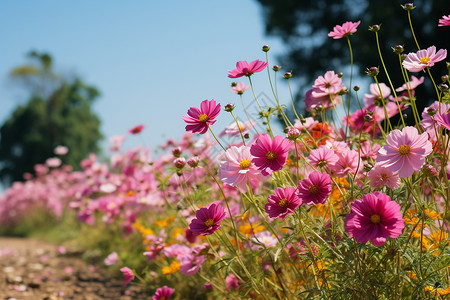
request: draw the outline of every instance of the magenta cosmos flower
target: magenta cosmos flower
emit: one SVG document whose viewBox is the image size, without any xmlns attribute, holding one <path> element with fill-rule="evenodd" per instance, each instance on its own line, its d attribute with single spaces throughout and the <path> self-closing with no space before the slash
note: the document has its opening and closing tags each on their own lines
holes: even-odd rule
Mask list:
<svg viewBox="0 0 450 300">
<path fill-rule="evenodd" d="M 128 285 L 134 278 L 134 276 L 133 272 L 130 268 L 126 267 L 124 267 L 120 269 L 124 277 L 123 281 L 123 285 L 124 287 Z"/>
<path fill-rule="evenodd" d="M 240 61 L 236 63 L 236 68 L 227 72 L 229 72 L 228 77 L 231 78 L 238 78 L 244 76 L 250 77 L 253 73 L 260 72 L 266 68 L 267 64 L 266 62 L 258 60 L 254 60 L 250 64 L 245 61 Z"/>
<path fill-rule="evenodd" d="M 138 125 L 134 127 L 129 130 L 129 133 L 132 134 L 138 134 L 144 129 L 144 125 Z"/>
<path fill-rule="evenodd" d="M 357 242 L 364 244 L 369 240 L 377 247 L 384 245 L 388 236 L 392 238 L 396 238 L 401 234 L 404 227 L 405 227 L 403 218 L 401 212 L 400 213 L 401 208 L 399 204 L 391 200 L 389 196 L 379 192 L 375 192 L 371 194 L 364 195 L 361 200 L 357 200 L 351 203 L 351 213 L 346 216 L 345 223 L 345 229 L 349 234 L 350 238 L 354 237 Z"/>
<path fill-rule="evenodd" d="M 191 232 L 195 235 L 209 235 L 213 233 L 221 227 L 220 223 L 225 217 L 225 212 L 222 206 L 216 204 L 212 204 L 209 208 L 202 208 L 196 211 L 196 218 L 191 221 L 190 228 Z"/>
<path fill-rule="evenodd" d="M 359 25 L 361 21 L 353 22 L 347 21 L 349 22 L 345 22 L 342 26 L 338 25 L 335 26 L 332 31 L 328 33 L 328 36 L 333 38 L 334 39 L 340 39 L 344 37 L 347 37 L 352 34 L 356 32 Z"/>
<path fill-rule="evenodd" d="M 436 63 L 445 59 L 447 55 L 447 49 L 441 49 L 436 53 L 436 46 L 432 46 L 424 50 L 420 50 L 416 53 L 409 53 L 403 62 L 403 67 L 411 72 L 418 72 L 423 70 L 427 67 L 432 67 Z"/>
<path fill-rule="evenodd" d="M 443 16 L 442 19 L 439 19 L 439 24 L 437 25 L 441 27 L 444 26 L 450 26 L 450 15 L 446 16 Z"/>
<path fill-rule="evenodd" d="M 450 113 L 444 113 L 442 114 L 436 113 L 434 120 L 435 120 L 437 124 L 441 126 L 446 128 L 446 129 L 450 130 Z"/>
<path fill-rule="evenodd" d="M 272 140 L 268 134 L 261 134 L 258 138 L 256 142 L 251 146 L 250 153 L 255 157 L 251 160 L 255 165 L 261 172 L 265 176 L 270 175 L 272 172 L 277 171 L 282 169 L 286 161 L 290 147 L 290 143 L 288 139 L 286 139 L 281 136 L 275 136 Z"/>
<path fill-rule="evenodd" d="M 310 174 L 309 174 L 308 178 L 299 181 L 297 190 L 297 194 L 303 203 L 310 205 L 320 204 L 318 203 L 324 204 L 331 193 L 332 189 L 332 181 L 330 175 L 316 171 Z"/>
<path fill-rule="evenodd" d="M 183 119 L 188 125 L 185 127 L 186 131 L 190 131 L 194 133 L 204 134 L 208 130 L 209 126 L 214 124 L 216 122 L 215 118 L 219 115 L 221 108 L 221 104 L 216 104 L 216 100 L 205 100 L 201 102 L 200 108 L 195 107 L 191 107 L 187 112 L 188 116 L 184 116 Z"/>
<path fill-rule="evenodd" d="M 377 161 L 382 166 L 393 172 L 398 171 L 398 175 L 403 178 L 411 176 L 415 171 L 419 171 L 425 162 L 425 158 L 432 152 L 432 145 L 428 138 L 428 134 L 426 133 L 419 135 L 416 128 L 409 126 L 402 129 L 402 131 L 397 129 L 392 131 L 386 138 L 387 145 L 383 146 L 378 152 Z"/>
<path fill-rule="evenodd" d="M 153 300 L 169 300 L 172 294 L 174 293 L 175 289 L 165 286 L 162 287 L 157 289 L 155 293 L 152 297 Z"/>
<path fill-rule="evenodd" d="M 241 191 L 246 192 L 248 189 L 248 182 L 253 187 L 257 186 L 261 180 L 267 178 L 261 174 L 260 170 L 258 170 L 252 161 L 253 157 L 250 153 L 250 148 L 245 146 L 237 147 L 233 146 L 227 150 L 225 156 L 226 160 L 221 162 L 218 172 L 218 176 L 223 182 L 233 186 L 238 187 Z"/>
<path fill-rule="evenodd" d="M 297 196 L 295 187 L 287 187 L 285 188 L 277 188 L 272 195 L 268 196 L 268 202 L 265 206 L 266 213 L 267 212 L 270 218 L 278 218 L 282 220 L 289 214 L 293 214 L 296 208 L 298 208 L 301 203 L 301 199 Z"/>
</svg>

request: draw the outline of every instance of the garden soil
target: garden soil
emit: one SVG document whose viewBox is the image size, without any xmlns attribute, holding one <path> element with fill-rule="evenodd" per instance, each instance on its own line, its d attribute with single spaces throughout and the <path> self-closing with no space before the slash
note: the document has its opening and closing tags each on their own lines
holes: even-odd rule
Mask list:
<svg viewBox="0 0 450 300">
<path fill-rule="evenodd" d="M 75 299 L 79 300 L 116 299 L 121 300 L 150 299 L 142 287 L 130 285 L 124 289 L 121 278 L 112 278 L 97 267 L 88 264 L 80 258 L 80 253 L 70 252 L 62 253 L 62 249 L 58 252 L 57 246 L 31 239 L 11 238 L 0 238 L 0 299 L 35 300 L 45 299 L 50 300 Z"/>
</svg>

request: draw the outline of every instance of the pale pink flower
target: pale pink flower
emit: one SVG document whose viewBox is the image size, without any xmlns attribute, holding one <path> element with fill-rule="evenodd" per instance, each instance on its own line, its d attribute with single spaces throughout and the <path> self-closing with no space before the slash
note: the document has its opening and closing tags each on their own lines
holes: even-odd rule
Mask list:
<svg viewBox="0 0 450 300">
<path fill-rule="evenodd" d="M 435 120 L 437 124 L 449 130 L 450 130 L 450 113 L 445 113 L 441 114 L 437 113 L 435 116 Z"/>
<path fill-rule="evenodd" d="M 110 150 L 113 151 L 118 151 L 126 138 L 126 136 L 124 135 L 118 135 L 110 137 L 109 141 L 110 143 Z"/>
<path fill-rule="evenodd" d="M 407 83 L 403 84 L 402 87 L 396 89 L 397 92 L 400 92 L 409 90 L 413 90 L 417 88 L 417 86 L 418 86 L 423 83 L 425 78 L 422 76 L 419 80 L 415 75 L 411 76 L 411 80 Z"/>
<path fill-rule="evenodd" d="M 278 240 L 271 232 L 267 231 L 264 231 L 256 233 L 254 237 L 250 239 L 252 244 L 255 244 L 250 248 L 253 250 L 257 250 L 263 248 L 268 248 L 276 246 Z"/>
<path fill-rule="evenodd" d="M 409 53 L 403 62 L 403 67 L 411 72 L 418 72 L 423 70 L 427 67 L 432 67 L 436 63 L 445 59 L 447 55 L 447 49 L 441 49 L 436 53 L 436 46 L 431 46 L 425 50 L 420 50 L 416 53 Z"/>
<path fill-rule="evenodd" d="M 402 129 L 402 131 L 395 129 L 386 138 L 387 145 L 383 146 L 379 151 L 377 158 L 377 162 L 391 171 L 394 172 L 398 171 L 399 176 L 403 178 L 411 176 L 416 171 L 420 171 L 421 167 L 424 165 L 426 157 L 432 152 L 432 145 L 430 141 L 428 141 L 428 134 L 426 133 L 419 135 L 416 128 L 409 126 Z"/>
<path fill-rule="evenodd" d="M 386 186 L 392 189 L 396 189 L 401 185 L 401 181 L 400 178 L 397 173 L 395 173 L 389 170 L 384 167 L 377 164 L 369 171 L 368 175 L 370 182 L 371 187 L 376 188 L 381 188 L 385 186 Z"/>
<path fill-rule="evenodd" d="M 312 150 L 307 158 L 307 159 L 311 164 L 312 166 L 320 168 L 328 167 L 328 168 L 333 166 L 338 162 L 339 158 L 332 149 L 330 149 L 326 147 L 320 147 L 320 148 Z"/>
<path fill-rule="evenodd" d="M 362 169 L 362 163 L 359 156 L 358 152 L 354 150 L 349 150 L 338 154 L 339 159 L 336 163 L 331 169 L 335 172 L 336 176 L 341 177 L 346 177 L 349 173 L 354 174 L 358 172 L 358 171 Z"/>
<path fill-rule="evenodd" d="M 69 150 L 68 147 L 64 146 L 60 146 L 62 145 L 58 146 L 54 149 L 54 153 L 55 155 L 59 155 L 61 156 L 67 154 Z"/>
<path fill-rule="evenodd" d="M 111 252 L 104 260 L 104 264 L 108 266 L 114 265 L 118 263 L 119 258 L 118 254 L 115 252 Z"/>
<path fill-rule="evenodd" d="M 239 289 L 239 282 L 235 275 L 231 273 L 226 278 L 226 287 L 227 289 L 231 289 L 235 290 Z"/>
<path fill-rule="evenodd" d="M 261 173 L 252 161 L 254 157 L 250 154 L 250 148 L 245 146 L 238 147 L 232 146 L 226 151 L 225 160 L 221 162 L 218 172 L 218 176 L 223 182 L 233 186 L 238 187 L 241 191 L 246 192 L 248 189 L 248 182 L 252 187 L 256 187 L 260 182 L 266 178 Z"/>
<path fill-rule="evenodd" d="M 352 34 L 356 32 L 359 25 L 361 21 L 353 22 L 347 21 L 349 22 L 345 22 L 342 26 L 340 25 L 336 25 L 331 32 L 327 33 L 329 37 L 333 37 L 333 39 L 340 39 L 344 37 L 347 37 Z"/>
<path fill-rule="evenodd" d="M 243 82 L 238 82 L 235 86 L 231 88 L 232 92 L 237 93 L 235 94 L 241 95 L 247 90 L 251 87 Z"/>
<path fill-rule="evenodd" d="M 256 127 L 256 123 L 252 120 L 251 120 L 244 122 L 238 121 L 237 124 L 234 122 L 229 125 L 225 128 L 223 132 L 221 132 L 220 136 L 224 136 L 227 135 L 231 137 L 240 137 L 242 132 L 242 135 L 245 135 L 250 129 Z"/>
<path fill-rule="evenodd" d="M 446 26 L 450 26 L 450 15 L 446 16 L 443 16 L 442 19 L 439 19 L 439 24 L 437 25 L 441 27 Z"/>
<path fill-rule="evenodd" d="M 345 229 L 349 234 L 350 238 L 354 237 L 357 242 L 365 244 L 369 239 L 375 247 L 379 247 L 385 244 L 387 237 L 396 238 L 401 234 L 404 227 L 405 227 L 400 205 L 394 201 L 391 200 L 389 196 L 379 192 L 363 195 L 361 200 L 357 200 L 351 203 L 351 213 L 346 216 L 345 223 Z"/>
<path fill-rule="evenodd" d="M 60 159 L 56 157 L 52 158 L 48 158 L 45 163 L 48 167 L 52 168 L 56 168 L 60 166 L 62 162 L 61 159 Z"/>
<path fill-rule="evenodd" d="M 260 72 L 266 68 L 267 64 L 267 62 L 262 61 L 258 60 L 254 60 L 250 64 L 246 61 L 238 61 L 236 64 L 236 68 L 228 71 L 229 73 L 228 77 L 231 78 L 236 78 L 244 76 L 250 77 L 253 73 Z"/>
<path fill-rule="evenodd" d="M 438 102 L 440 101 L 436 101 L 428 107 L 425 108 L 421 115 L 422 117 L 421 127 L 427 130 L 433 138 L 435 135 L 435 127 L 436 123 L 435 116 L 438 114 L 444 114 L 450 111 L 450 104 L 440 103 Z"/>
<path fill-rule="evenodd" d="M 365 105 L 367 109 L 373 111 L 373 107 L 376 106 L 382 106 L 381 98 L 385 99 L 388 98 L 391 93 L 391 89 L 385 84 L 383 83 L 379 83 L 379 88 L 376 83 L 372 83 L 374 84 L 370 84 L 369 89 L 371 94 L 365 94 L 363 100 Z"/>
<path fill-rule="evenodd" d="M 323 76 L 319 76 L 314 82 L 312 95 L 315 97 L 328 96 L 331 94 L 336 94 L 342 90 L 346 88 L 342 83 L 342 79 L 333 71 L 327 71 Z"/>
</svg>

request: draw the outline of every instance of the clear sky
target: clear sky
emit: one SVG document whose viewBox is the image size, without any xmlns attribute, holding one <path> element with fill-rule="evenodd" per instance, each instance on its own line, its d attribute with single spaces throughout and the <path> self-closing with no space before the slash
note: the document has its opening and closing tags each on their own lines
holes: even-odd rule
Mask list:
<svg viewBox="0 0 450 300">
<path fill-rule="evenodd" d="M 239 97 L 230 91 L 231 79 L 227 78 L 227 70 L 233 69 L 238 60 L 264 60 L 265 56 L 261 49 L 264 44 L 270 44 L 270 66 L 276 63 L 276 55 L 283 52 L 283 44 L 277 39 L 265 37 L 262 11 L 256 1 L 246 0 L 218 1 L 100 1 L 23 0 L 2 2 L 0 6 L 0 36 L 2 48 L 0 59 L 0 122 L 3 123 L 17 105 L 28 100 L 11 87 L 7 77 L 11 69 L 26 62 L 25 55 L 31 50 L 44 51 L 52 54 L 57 71 L 77 74 L 87 83 L 96 86 L 102 94 L 93 107 L 102 122 L 101 128 L 106 140 L 112 135 L 125 134 L 128 129 L 138 124 L 146 125 L 142 136 L 147 146 L 154 147 L 169 138 L 177 139 L 185 131 L 182 117 L 190 106 L 198 106 L 203 99 L 214 99 L 223 104 L 230 103 L 240 104 Z M 270 95 L 267 73 L 254 75 L 255 90 Z M 216 125 L 217 131 L 232 121 L 223 111 Z M 128 148 L 142 143 L 141 139 L 130 135 L 124 145 Z M 281 103 L 290 104 L 285 85 L 280 84 L 282 98 Z M 247 103 L 252 101 L 251 93 L 246 92 L 244 99 Z M 108 143 L 102 142 L 105 149 Z"/>
</svg>

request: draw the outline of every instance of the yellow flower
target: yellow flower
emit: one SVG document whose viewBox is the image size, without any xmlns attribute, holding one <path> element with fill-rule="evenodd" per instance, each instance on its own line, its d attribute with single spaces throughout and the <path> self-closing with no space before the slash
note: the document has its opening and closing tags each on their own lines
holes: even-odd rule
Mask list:
<svg viewBox="0 0 450 300">
<path fill-rule="evenodd" d="M 419 218 L 415 215 L 417 214 L 417 210 L 415 209 L 411 209 L 407 210 L 404 216 L 405 224 L 414 225 L 418 224 L 419 220 Z"/>
<path fill-rule="evenodd" d="M 166 228 L 174 221 L 175 217 L 176 216 L 172 216 L 168 217 L 162 220 L 156 221 L 155 224 L 156 226 Z"/>
<path fill-rule="evenodd" d="M 162 268 L 162 274 L 166 275 L 169 274 L 173 274 L 179 271 L 180 267 L 180 262 L 178 260 L 174 260 L 170 265 Z"/>
<path fill-rule="evenodd" d="M 256 234 L 256 233 L 264 231 L 264 229 L 265 229 L 263 225 L 256 223 L 251 223 L 253 224 L 247 223 L 246 224 L 239 226 L 239 231 L 244 234 L 249 235 Z"/>
<path fill-rule="evenodd" d="M 412 271 L 407 271 L 406 274 L 408 277 L 414 280 L 418 280 L 418 278 L 416 274 L 417 273 L 415 273 Z"/>
<path fill-rule="evenodd" d="M 441 215 L 433 210 L 428 209 L 424 209 L 426 210 L 424 211 L 427 216 L 432 219 L 440 219 L 442 218 Z"/>
</svg>

